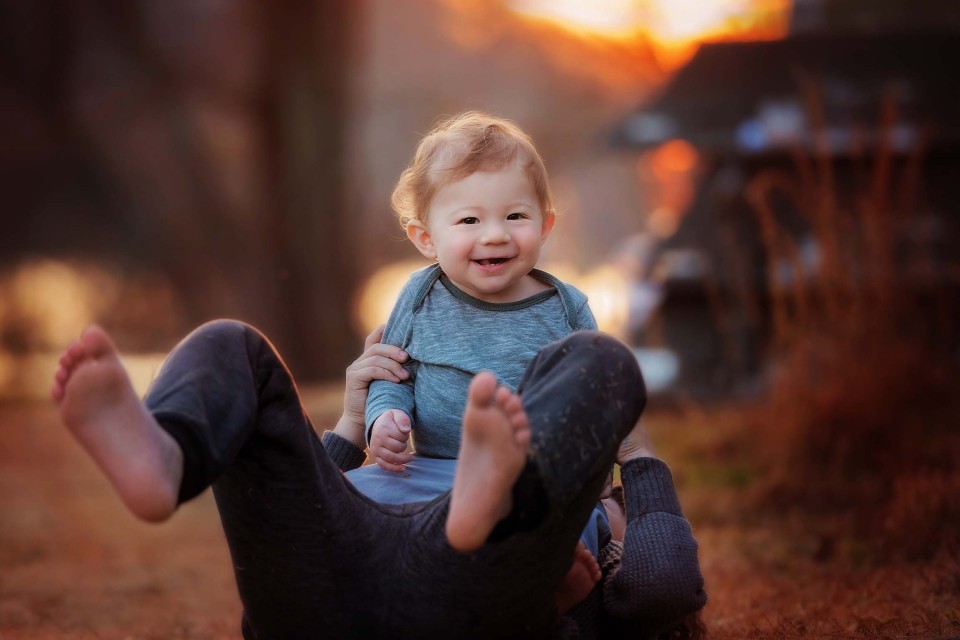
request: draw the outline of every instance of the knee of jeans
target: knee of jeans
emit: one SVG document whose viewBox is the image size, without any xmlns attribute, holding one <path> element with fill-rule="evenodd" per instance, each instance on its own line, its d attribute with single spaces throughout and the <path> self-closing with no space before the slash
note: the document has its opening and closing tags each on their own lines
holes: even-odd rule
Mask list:
<svg viewBox="0 0 960 640">
<path fill-rule="evenodd" d="M 562 351 L 568 353 L 572 351 L 581 352 L 605 372 L 614 372 L 620 375 L 636 378 L 638 386 L 645 388 L 642 376 L 636 356 L 629 347 L 619 340 L 611 336 L 598 331 L 585 330 L 573 333 L 561 340 L 559 345 Z"/>
<path fill-rule="evenodd" d="M 245 340 L 251 336 L 262 336 L 261 332 L 254 327 L 241 321 L 230 319 L 217 319 L 203 324 L 195 330 L 194 334 L 209 340 Z"/>
</svg>

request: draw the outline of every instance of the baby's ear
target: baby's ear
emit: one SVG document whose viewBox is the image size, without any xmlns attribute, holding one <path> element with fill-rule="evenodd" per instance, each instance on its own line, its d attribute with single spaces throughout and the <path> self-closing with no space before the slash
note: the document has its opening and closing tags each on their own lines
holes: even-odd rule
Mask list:
<svg viewBox="0 0 960 640">
<path fill-rule="evenodd" d="M 555 211 L 551 210 L 544 213 L 541 234 L 541 244 L 544 243 L 555 225 L 556 219 L 556 215 Z"/>
<path fill-rule="evenodd" d="M 410 240 L 421 253 L 425 257 L 431 260 L 436 259 L 437 255 L 431 236 L 427 227 L 419 220 L 409 220 L 406 230 L 407 235 Z"/>
</svg>

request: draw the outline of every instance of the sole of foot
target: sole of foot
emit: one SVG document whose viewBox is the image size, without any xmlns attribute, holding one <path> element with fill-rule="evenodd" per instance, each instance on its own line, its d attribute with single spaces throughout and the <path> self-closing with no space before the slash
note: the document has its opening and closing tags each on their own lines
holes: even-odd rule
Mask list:
<svg viewBox="0 0 960 640">
<path fill-rule="evenodd" d="M 530 442 L 530 429 L 519 396 L 504 387 L 498 387 L 495 376 L 484 371 L 476 376 L 470 386 L 463 421 L 463 430 L 446 529 L 449 545 L 460 551 L 472 551 L 483 545 L 498 522 L 508 515 L 512 506 L 512 488 L 525 464 Z"/>
<path fill-rule="evenodd" d="M 106 332 L 96 326 L 86 329 L 79 340 L 69 345 L 61 356 L 51 392 L 64 424 L 106 475 L 129 510 L 143 520 L 154 522 L 166 520 L 176 509 L 183 464 L 182 452 L 174 439 L 161 428 L 137 395 L 112 340 Z"/>
</svg>

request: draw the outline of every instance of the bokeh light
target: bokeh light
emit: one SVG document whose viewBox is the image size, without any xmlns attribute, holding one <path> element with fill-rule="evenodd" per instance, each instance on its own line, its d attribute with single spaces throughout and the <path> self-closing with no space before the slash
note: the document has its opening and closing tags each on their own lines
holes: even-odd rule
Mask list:
<svg viewBox="0 0 960 640">
<path fill-rule="evenodd" d="M 587 295 L 591 309 L 601 330 L 619 336 L 623 335 L 627 327 L 629 311 L 629 283 L 620 270 L 610 265 L 604 265 L 585 274 L 580 273 L 573 265 L 561 262 L 554 262 L 543 266 L 545 270 L 561 280 L 575 286 Z M 357 327 L 365 335 L 387 320 L 401 289 L 414 271 L 427 265 L 422 260 L 408 260 L 388 265 L 376 271 L 363 285 L 357 298 L 354 314 Z"/>
</svg>

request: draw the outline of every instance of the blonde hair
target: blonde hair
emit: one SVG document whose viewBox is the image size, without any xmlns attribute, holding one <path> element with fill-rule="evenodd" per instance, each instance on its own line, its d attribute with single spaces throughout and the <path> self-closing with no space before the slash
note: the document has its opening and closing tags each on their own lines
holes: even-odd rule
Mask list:
<svg viewBox="0 0 960 640">
<path fill-rule="evenodd" d="M 426 213 L 433 198 L 440 188 L 479 171 L 500 169 L 514 161 L 521 163 L 531 182 L 544 216 L 555 211 L 544 164 L 530 137 L 511 121 L 476 111 L 470 111 L 443 120 L 422 139 L 410 164 L 402 173 L 392 194 L 391 203 L 402 227 L 406 228 L 412 220 L 425 221 Z"/>
</svg>

